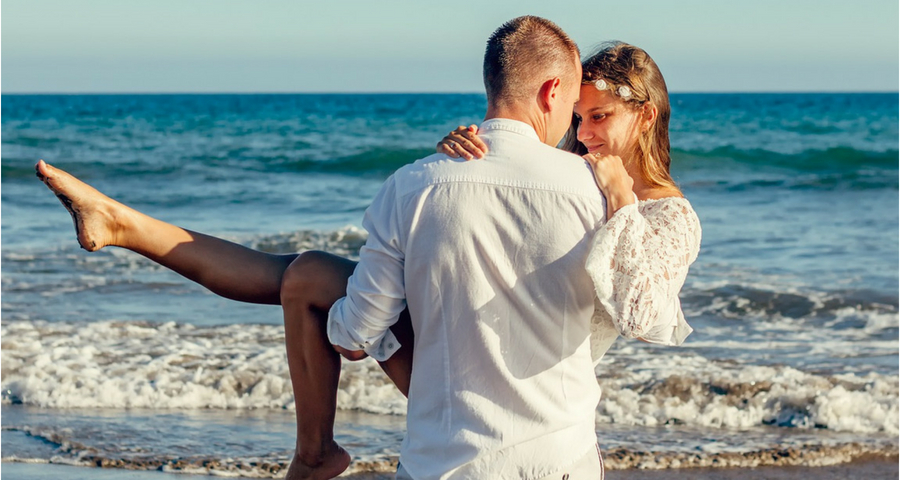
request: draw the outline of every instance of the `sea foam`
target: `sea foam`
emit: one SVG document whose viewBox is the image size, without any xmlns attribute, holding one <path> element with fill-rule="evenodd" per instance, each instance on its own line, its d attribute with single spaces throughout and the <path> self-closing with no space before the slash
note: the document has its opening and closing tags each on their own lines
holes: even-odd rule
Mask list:
<svg viewBox="0 0 900 480">
<path fill-rule="evenodd" d="M 58 408 L 253 409 L 293 409 L 294 401 L 284 349 L 283 327 L 267 325 L 231 325 L 208 327 L 171 323 L 115 322 L 53 323 L 42 321 L 15 321 L 2 325 L 2 385 L 4 402 Z M 745 366 L 706 359 L 689 351 L 661 356 L 638 345 L 626 343 L 615 349 L 611 360 L 600 364 L 596 371 L 604 394 L 597 411 L 597 422 L 651 426 L 670 424 L 723 428 L 751 428 L 765 425 L 805 429 L 810 428 L 896 435 L 898 431 L 898 378 L 879 374 L 820 375 L 785 366 Z M 382 414 L 405 414 L 406 401 L 371 358 L 358 362 L 345 362 L 338 394 L 338 408 Z"/>
</svg>

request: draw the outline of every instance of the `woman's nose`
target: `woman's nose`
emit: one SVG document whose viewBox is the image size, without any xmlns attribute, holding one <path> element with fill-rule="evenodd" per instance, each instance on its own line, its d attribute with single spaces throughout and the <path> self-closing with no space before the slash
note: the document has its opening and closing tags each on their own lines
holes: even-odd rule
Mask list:
<svg viewBox="0 0 900 480">
<path fill-rule="evenodd" d="M 583 123 L 579 123 L 576 133 L 576 137 L 580 142 L 584 143 L 584 140 L 589 138 L 592 136 L 589 131 L 589 129 L 584 128 Z"/>
</svg>

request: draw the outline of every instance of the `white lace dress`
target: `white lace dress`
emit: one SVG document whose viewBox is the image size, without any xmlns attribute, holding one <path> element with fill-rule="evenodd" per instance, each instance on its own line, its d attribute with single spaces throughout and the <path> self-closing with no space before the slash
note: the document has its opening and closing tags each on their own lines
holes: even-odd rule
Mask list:
<svg viewBox="0 0 900 480">
<path fill-rule="evenodd" d="M 685 321 L 678 295 L 685 281 L 689 266 L 697 259 L 701 238 L 701 229 L 699 219 L 687 200 L 680 197 L 670 197 L 643 201 L 620 208 L 595 235 L 586 264 L 587 269 L 594 282 L 598 304 L 591 324 L 591 345 L 594 362 L 598 362 L 619 335 L 665 345 L 680 345 L 693 330 Z"/>
</svg>

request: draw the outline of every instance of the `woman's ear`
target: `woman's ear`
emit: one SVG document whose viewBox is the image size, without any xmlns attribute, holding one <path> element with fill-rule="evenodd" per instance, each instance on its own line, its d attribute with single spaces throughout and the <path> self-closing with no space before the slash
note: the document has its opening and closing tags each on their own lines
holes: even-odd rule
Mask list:
<svg viewBox="0 0 900 480">
<path fill-rule="evenodd" d="M 649 102 L 646 102 L 641 108 L 641 132 L 644 133 L 648 131 L 652 127 L 656 120 L 659 114 L 658 109 L 656 106 Z"/>
</svg>

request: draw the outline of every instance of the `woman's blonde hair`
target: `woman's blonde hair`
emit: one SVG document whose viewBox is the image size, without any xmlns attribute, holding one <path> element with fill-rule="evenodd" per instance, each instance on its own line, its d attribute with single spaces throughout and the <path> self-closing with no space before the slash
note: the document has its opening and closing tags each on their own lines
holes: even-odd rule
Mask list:
<svg viewBox="0 0 900 480">
<path fill-rule="evenodd" d="M 642 178 L 651 187 L 678 188 L 669 172 L 671 160 L 668 128 L 671 110 L 665 81 L 657 65 L 643 49 L 621 42 L 612 42 L 601 46 L 601 49 L 582 62 L 582 85 L 595 84 L 599 80 L 603 80 L 608 88 L 623 101 L 637 109 L 645 108 L 648 104 L 657 109 L 657 117 L 647 131 L 642 132 L 635 147 L 634 158 L 638 161 Z M 577 120 L 573 115 L 573 122 L 563 144 L 563 148 L 581 155 L 587 153 L 586 149 L 576 138 L 578 125 Z"/>
</svg>

